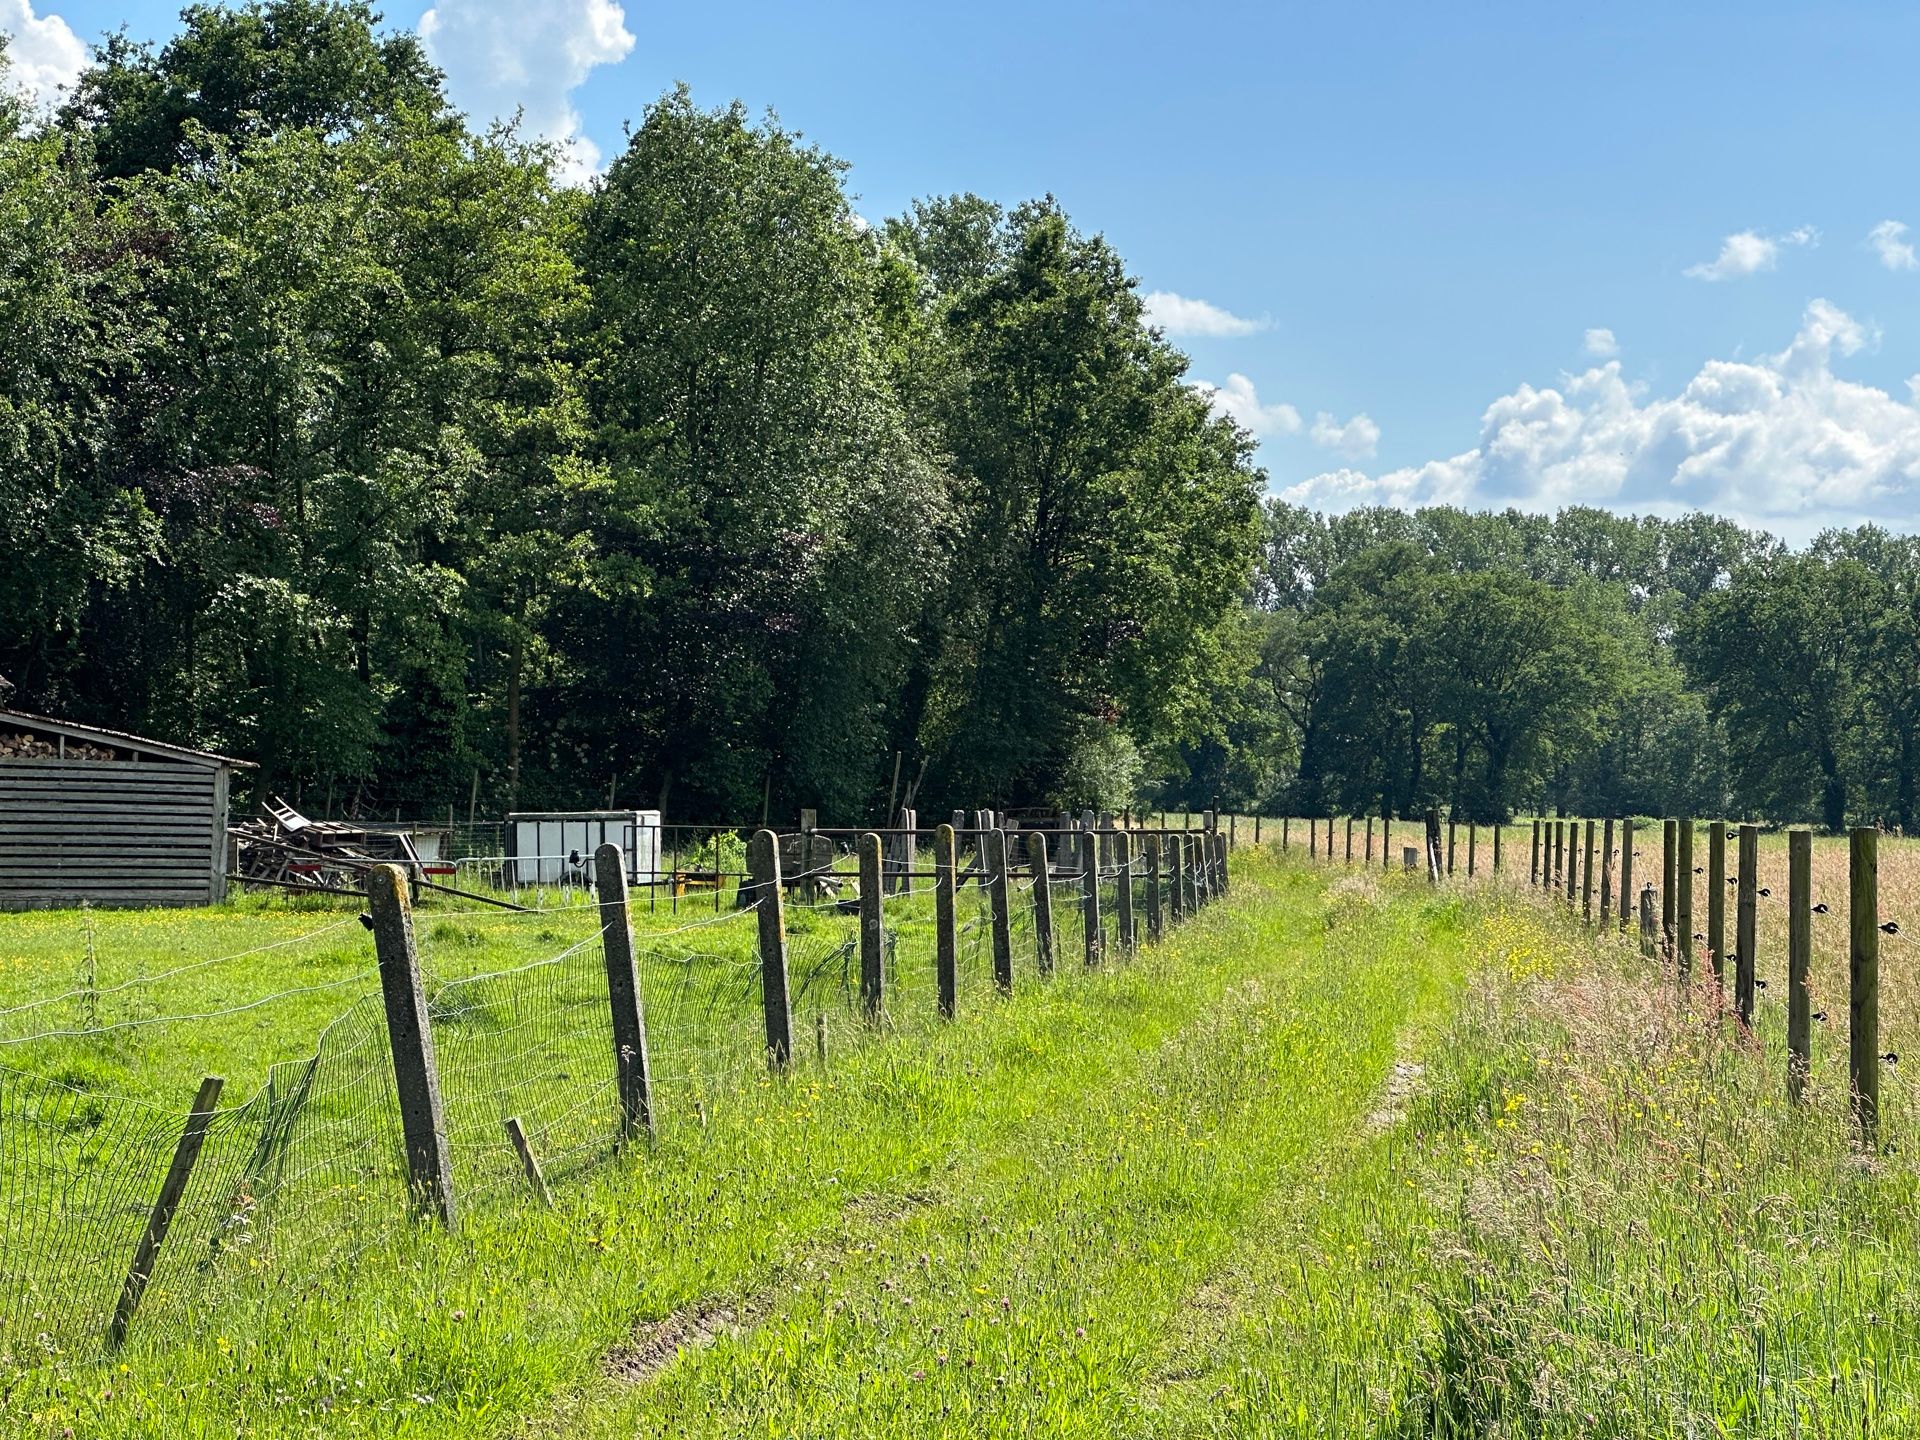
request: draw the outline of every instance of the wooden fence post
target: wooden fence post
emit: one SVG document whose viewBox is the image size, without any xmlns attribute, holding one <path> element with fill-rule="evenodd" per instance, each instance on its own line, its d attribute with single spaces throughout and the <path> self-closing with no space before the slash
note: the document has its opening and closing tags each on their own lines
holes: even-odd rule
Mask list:
<svg viewBox="0 0 1920 1440">
<path fill-rule="evenodd" d="M 1675 952 L 1674 924 L 1676 891 L 1675 880 L 1677 865 L 1677 824 L 1674 818 L 1664 818 L 1663 823 L 1661 913 L 1663 954 L 1671 959 Z"/>
<path fill-rule="evenodd" d="M 1374 853 L 1374 817 L 1370 815 L 1366 817 L 1364 865 L 1370 869 Z"/>
<path fill-rule="evenodd" d="M 1447 819 L 1446 840 L 1446 874 L 1450 879 L 1455 872 L 1457 841 L 1457 821 L 1450 806 Z"/>
<path fill-rule="evenodd" d="M 1707 922 L 1707 939 L 1716 990 L 1724 1003 L 1725 973 L 1726 824 L 1723 819 L 1715 819 L 1710 824 L 1708 835 L 1708 856 L 1706 878 Z"/>
<path fill-rule="evenodd" d="M 174 1155 L 133 1257 L 123 1288 L 109 1325 L 108 1348 L 117 1349 L 123 1344 L 130 1324 L 149 1283 L 161 1249 L 188 1184 L 216 1110 L 224 1082 L 220 1076 L 204 1077 L 176 1145 Z"/>
<path fill-rule="evenodd" d="M 1430 884 L 1437 884 L 1443 865 L 1442 845 L 1439 812 L 1437 807 L 1429 807 L 1426 815 L 1425 842 L 1427 877 Z"/>
<path fill-rule="evenodd" d="M 1176 832 L 1166 835 L 1168 864 L 1170 881 L 1170 905 L 1171 919 L 1177 924 L 1185 918 L 1184 848 L 1182 835 Z"/>
<path fill-rule="evenodd" d="M 538 1159 L 525 1132 L 524 1125 L 519 1116 L 505 1118 L 503 1123 L 529 1184 L 543 1208 L 553 1209 L 553 1199 Z"/>
<path fill-rule="evenodd" d="M 1219 845 L 1219 890 L 1223 896 L 1230 893 L 1231 886 L 1230 865 L 1231 857 L 1229 845 L 1222 840 Z"/>
<path fill-rule="evenodd" d="M 1532 823 L 1532 856 L 1530 864 L 1530 884 L 1538 887 L 1539 881 L 1541 838 L 1541 820 L 1537 816 Z"/>
<path fill-rule="evenodd" d="M 1613 817 L 1609 816 L 1604 819 L 1601 864 L 1600 902 L 1600 928 L 1604 931 L 1611 927 L 1614 866 L 1613 858 L 1615 833 L 1615 823 Z"/>
<path fill-rule="evenodd" d="M 1007 832 L 996 825 L 982 835 L 982 847 L 986 856 L 988 893 L 991 913 L 993 964 L 996 985 L 1004 993 L 1011 993 L 1013 987 L 1008 870 Z"/>
<path fill-rule="evenodd" d="M 957 852 L 957 836 L 953 825 L 941 825 L 935 832 L 935 900 L 937 1003 L 939 1015 L 950 1020 L 955 1016 L 957 1000 L 957 950 L 955 902 Z"/>
<path fill-rule="evenodd" d="M 1382 823 L 1382 849 L 1383 871 L 1391 871 L 1392 837 L 1392 820 L 1391 809 L 1383 810 Z"/>
<path fill-rule="evenodd" d="M 1691 816 L 1676 820 L 1676 840 L 1674 922 L 1678 945 L 1677 956 L 1678 973 L 1683 980 L 1691 977 L 1694 960 L 1693 899 L 1693 858 L 1695 825 Z"/>
<path fill-rule="evenodd" d="M 1477 821 L 1470 821 L 1469 828 L 1469 840 L 1467 852 L 1467 874 L 1470 879 L 1476 875 L 1477 861 Z"/>
<path fill-rule="evenodd" d="M 1189 919 L 1197 915 L 1203 899 L 1200 888 L 1199 871 L 1201 862 L 1196 837 L 1185 833 L 1182 837 L 1183 873 L 1185 894 L 1185 914 Z"/>
<path fill-rule="evenodd" d="M 1650 884 L 1642 888 L 1639 898 L 1640 943 L 1643 956 L 1655 957 L 1657 949 L 1657 935 L 1654 891 Z"/>
<path fill-rule="evenodd" d="M 1282 854 L 1290 852 L 1290 817 L 1282 816 Z"/>
<path fill-rule="evenodd" d="M 1309 836 L 1309 853 L 1310 859 L 1318 859 L 1318 823 L 1314 817 L 1308 816 Z"/>
<path fill-rule="evenodd" d="M 1736 1011 L 1742 1024 L 1751 1028 L 1756 1004 L 1758 851 L 1759 827 L 1755 824 L 1743 824 L 1739 827 L 1737 860 L 1738 872 L 1735 949 L 1735 995 Z"/>
<path fill-rule="evenodd" d="M 651 1105 L 651 1079 L 643 996 L 638 974 L 624 857 L 618 845 L 606 843 L 595 850 L 595 883 L 611 1014 L 611 1026 L 620 1109 L 620 1133 L 622 1140 L 655 1133 Z M 776 868 L 774 890 L 779 889 Z M 773 851 L 777 868 L 777 842 Z"/>
<path fill-rule="evenodd" d="M 1621 848 L 1619 925 L 1622 932 L 1626 931 L 1630 922 L 1630 914 L 1634 893 L 1634 858 L 1635 826 L 1632 816 L 1624 816 L 1621 822 Z"/>
<path fill-rule="evenodd" d="M 1492 863 L 1492 869 L 1495 874 L 1499 874 L 1502 869 L 1502 838 L 1504 827 L 1502 823 L 1496 822 L 1493 828 Z"/>
<path fill-rule="evenodd" d="M 1850 833 L 1850 918 L 1849 1063 L 1853 1102 L 1865 1140 L 1871 1146 L 1877 1143 L 1880 1079 L 1878 983 L 1879 921 L 1877 891 L 1877 831 L 1872 827 L 1856 827 Z"/>
<path fill-rule="evenodd" d="M 1029 863 L 1033 880 L 1034 916 L 1038 968 L 1042 975 L 1052 974 L 1054 966 L 1054 940 L 1047 836 L 1044 832 L 1034 831 L 1028 835 Z"/>
<path fill-rule="evenodd" d="M 1575 904 L 1578 892 L 1580 861 L 1579 845 L 1580 841 L 1580 822 L 1576 819 L 1570 819 L 1565 824 L 1565 901 L 1570 911 Z"/>
<path fill-rule="evenodd" d="M 1156 832 L 1149 832 L 1143 838 L 1146 868 L 1147 933 L 1149 940 L 1156 943 L 1161 939 L 1163 931 L 1161 881 L 1161 836 Z"/>
<path fill-rule="evenodd" d="M 395 865 L 375 865 L 365 872 L 390 1045 L 394 1064 L 410 1190 L 417 1206 L 433 1214 L 450 1229 L 456 1220 L 450 1159 L 427 1003 L 415 945 L 406 871 Z"/>
<path fill-rule="evenodd" d="M 860 837 L 858 844 L 859 880 L 859 951 L 861 966 L 861 995 L 863 1012 L 868 1020 L 877 1021 L 884 1010 L 884 929 L 882 903 L 883 869 L 882 837 L 869 831 Z"/>
<path fill-rule="evenodd" d="M 1116 913 L 1121 954 L 1131 954 L 1135 948 L 1133 901 L 1132 837 L 1124 831 L 1116 835 L 1114 845 L 1116 868 Z M 1229 832 L 1222 842 L 1229 850 L 1232 842 L 1231 818 Z"/>
<path fill-rule="evenodd" d="M 1584 858 L 1582 868 L 1582 915 L 1584 923 L 1590 926 L 1594 923 L 1594 867 L 1596 840 L 1595 820 L 1589 818 L 1584 823 Z"/>
<path fill-rule="evenodd" d="M 1553 832 L 1553 850 L 1552 873 L 1548 888 L 1557 896 L 1567 879 L 1566 860 L 1567 847 L 1566 842 L 1567 822 L 1564 817 L 1554 821 Z"/>
<path fill-rule="evenodd" d="M 1801 1101 L 1810 1067 L 1811 1003 L 1808 987 L 1811 953 L 1811 832 L 1803 829 L 1789 831 L 1789 880 L 1788 1069 L 1787 1088 L 1790 1101 Z M 1717 827 L 1724 835 L 1724 824 Z"/>
<path fill-rule="evenodd" d="M 1345 821 L 1345 838 L 1344 861 L 1349 867 L 1353 864 L 1354 852 L 1354 838 L 1355 824 L 1354 817 L 1348 815 Z"/>
</svg>

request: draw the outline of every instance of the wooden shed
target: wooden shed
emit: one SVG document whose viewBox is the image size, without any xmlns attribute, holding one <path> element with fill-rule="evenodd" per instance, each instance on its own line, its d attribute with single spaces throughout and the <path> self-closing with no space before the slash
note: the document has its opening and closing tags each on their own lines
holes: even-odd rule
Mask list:
<svg viewBox="0 0 1920 1440">
<path fill-rule="evenodd" d="M 104 729 L 0 708 L 0 909 L 71 906 L 86 902 L 107 906 L 173 906 L 209 904 L 226 894 L 228 794 L 231 770 L 248 762 Z"/>
</svg>

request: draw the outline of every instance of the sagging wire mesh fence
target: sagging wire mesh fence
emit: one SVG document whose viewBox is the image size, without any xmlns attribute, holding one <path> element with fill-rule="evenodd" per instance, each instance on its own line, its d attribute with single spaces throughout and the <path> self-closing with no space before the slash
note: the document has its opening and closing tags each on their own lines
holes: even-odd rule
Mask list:
<svg viewBox="0 0 1920 1440">
<path fill-rule="evenodd" d="M 98 1001 L 284 947 L 282 941 L 0 1010 L 0 1362 L 18 1365 L 95 1348 L 137 1300 L 142 1328 L 186 1331 L 251 1304 L 274 1309 L 350 1283 L 355 1258 L 417 1225 L 422 1191 L 397 1066 L 392 996 L 372 988 L 386 973 L 365 967 L 366 943 L 352 918 L 317 928 L 348 972 L 196 1012 L 123 1018 L 99 1014 Z M 422 992 L 446 1175 L 463 1211 L 527 1202 L 530 1176 L 509 1119 L 553 1186 L 621 1148 L 626 1091 L 610 993 L 609 929 L 632 921 L 622 887 L 618 906 L 537 960 L 434 984 L 421 980 L 421 956 L 465 942 L 443 913 L 402 958 Z M 840 893 L 784 903 L 781 931 L 794 1062 L 827 1057 L 879 1031 L 930 1032 L 943 1023 L 942 948 L 951 947 L 953 1000 L 962 1014 L 981 1010 L 1002 987 L 999 966 L 1016 986 L 1042 974 L 1040 894 L 1050 898 L 1055 966 L 1078 966 L 1084 957 L 1087 882 L 1097 884 L 1109 956 L 1119 956 L 1118 887 L 1151 885 L 1140 859 L 1091 871 L 1056 867 L 1043 882 L 1010 866 L 998 893 L 978 859 L 952 874 L 951 922 L 942 921 L 938 875 L 899 865 L 883 902 Z M 758 903 L 633 937 L 632 966 L 643 1003 L 651 1116 L 664 1122 L 703 1121 L 714 1105 L 767 1072 L 769 987 Z M 315 995 L 347 994 L 305 1057 L 272 1064 L 252 1094 L 198 1102 L 184 1124 L 181 1105 L 101 1088 L 82 1069 L 34 1071 L 4 1062 L 27 1055 L 43 1066 L 72 1040 L 214 1022 Z M 877 998 L 862 928 L 878 919 Z M 1004 954 L 996 943 L 995 893 L 1004 894 Z M 77 1001 L 93 1005 L 91 1028 L 70 1011 Z M 144 1242 L 154 1257 L 130 1285 Z M 183 1172 L 187 1135 L 198 1147 Z"/>
</svg>

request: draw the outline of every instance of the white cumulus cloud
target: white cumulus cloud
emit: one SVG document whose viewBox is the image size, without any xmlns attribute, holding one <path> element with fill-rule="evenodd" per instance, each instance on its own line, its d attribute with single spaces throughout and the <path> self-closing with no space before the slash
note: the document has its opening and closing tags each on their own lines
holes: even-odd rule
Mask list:
<svg viewBox="0 0 1920 1440">
<path fill-rule="evenodd" d="M 1287 499 L 1332 510 L 1376 503 L 1406 507 L 1437 503 L 1550 507 L 1583 502 L 1669 513 L 1693 507 L 1714 510 L 1798 538 L 1827 525 L 1877 521 L 1905 531 L 1920 525 L 1920 404 L 1836 375 L 1834 364 L 1875 342 L 1876 332 L 1824 299 L 1808 304 L 1796 335 L 1782 351 L 1749 361 L 1709 360 L 1674 396 L 1652 396 L 1623 378 L 1619 361 L 1612 359 L 1546 388 L 1526 384 L 1494 401 L 1482 415 L 1478 445 L 1456 456 L 1373 475 L 1347 468 L 1312 477 L 1286 491 Z"/>
<path fill-rule="evenodd" d="M 569 183 L 582 183 L 600 169 L 600 150 L 581 133 L 581 119 L 570 96 L 595 67 L 619 62 L 632 50 L 636 38 L 626 29 L 624 8 L 613 0 L 549 0 L 542 4 L 515 3 L 511 0 L 442 0 L 420 17 L 419 32 L 431 59 L 445 72 L 451 99 L 477 121 L 509 118 L 519 113 L 525 133 L 559 144 L 567 156 L 559 171 Z"/>
<path fill-rule="evenodd" d="M 1588 355 L 1600 358 L 1612 358 L 1619 354 L 1619 346 L 1616 336 L 1610 328 L 1598 327 L 1586 329 L 1584 337 L 1584 349 Z"/>
<path fill-rule="evenodd" d="M 1381 428 L 1363 411 L 1342 424 L 1332 414 L 1323 411 L 1318 413 L 1309 434 L 1315 444 L 1334 450 L 1351 459 L 1369 458 L 1376 454 Z"/>
<path fill-rule="evenodd" d="M 1882 265 L 1890 271 L 1908 271 L 1920 269 L 1920 257 L 1916 257 L 1914 244 L 1904 238 L 1908 232 L 1908 225 L 1889 219 L 1874 226 L 1869 232 L 1868 241 L 1875 250 Z"/>
<path fill-rule="evenodd" d="M 1301 418 L 1296 408 L 1284 402 L 1262 404 L 1252 381 L 1242 374 L 1232 372 L 1222 387 L 1203 381 L 1197 382 L 1195 388 L 1207 398 L 1215 411 L 1231 418 L 1258 439 L 1297 433 L 1301 427 Z"/>
<path fill-rule="evenodd" d="M 31 0 L 0 0 L 0 33 L 10 38 L 6 47 L 6 78 L 11 87 L 23 93 L 31 107 L 43 112 L 51 111 L 78 77 L 88 60 L 87 50 L 62 17 L 54 13 L 37 17 Z"/>
<path fill-rule="evenodd" d="M 1711 281 L 1722 281 L 1750 276 L 1776 267 L 1782 246 L 1810 246 L 1818 244 L 1819 232 L 1810 226 L 1801 226 L 1779 237 L 1772 237 L 1750 230 L 1727 236 L 1717 257 L 1713 260 L 1688 267 L 1684 272 L 1688 277 Z"/>
<path fill-rule="evenodd" d="M 1217 338 L 1249 335 L 1267 328 L 1269 321 L 1242 317 L 1204 300 L 1185 297 L 1169 291 L 1151 291 L 1143 297 L 1147 323 L 1160 327 L 1169 337 L 1194 337 Z"/>
</svg>

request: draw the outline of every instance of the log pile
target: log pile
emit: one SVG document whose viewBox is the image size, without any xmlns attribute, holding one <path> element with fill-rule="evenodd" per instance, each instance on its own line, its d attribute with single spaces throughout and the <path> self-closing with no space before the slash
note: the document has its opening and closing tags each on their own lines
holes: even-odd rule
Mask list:
<svg viewBox="0 0 1920 1440">
<path fill-rule="evenodd" d="M 115 761 L 125 758 L 112 749 L 71 739 L 66 742 L 63 753 L 60 742 L 25 733 L 0 734 L 0 759 L 60 759 L 98 761 Z"/>
</svg>

